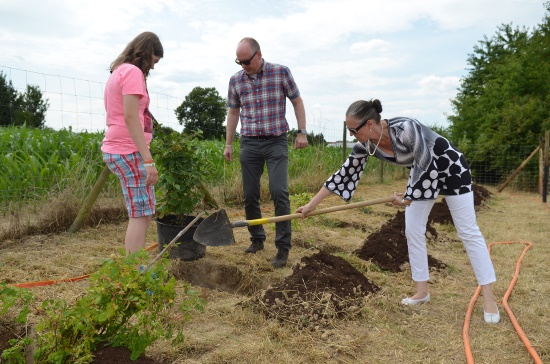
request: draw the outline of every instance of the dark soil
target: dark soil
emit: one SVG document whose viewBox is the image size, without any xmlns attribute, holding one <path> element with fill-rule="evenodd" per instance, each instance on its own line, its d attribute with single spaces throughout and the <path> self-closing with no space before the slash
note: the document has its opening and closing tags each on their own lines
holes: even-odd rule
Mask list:
<svg viewBox="0 0 550 364">
<path fill-rule="evenodd" d="M 0 356 L 3 351 L 10 348 L 9 341 L 16 338 L 23 333 L 23 329 L 13 324 L 1 323 L 0 321 Z"/>
<path fill-rule="evenodd" d="M 484 206 L 485 201 L 491 198 L 491 194 L 488 190 L 481 186 L 475 185 L 474 183 L 473 187 L 474 197 L 474 206 L 480 208 L 483 204 Z"/>
<path fill-rule="evenodd" d="M 428 224 L 434 223 L 449 224 L 453 224 L 452 218 L 447 204 L 444 198 L 441 202 L 435 203 L 429 216 Z M 473 184 L 474 202 L 474 206 L 477 211 L 484 205 L 485 201 L 491 197 L 491 193 L 483 187 Z"/>
<path fill-rule="evenodd" d="M 301 327 L 316 329 L 331 325 L 333 319 L 339 319 L 357 314 L 365 301 L 364 297 L 376 292 L 380 289 L 342 258 L 324 252 L 320 252 L 309 257 L 304 257 L 293 269 L 293 273 L 277 286 L 268 289 L 259 300 L 260 307 L 267 316 L 286 322 L 294 323 Z M 409 259 L 406 239 L 404 231 L 405 225 L 405 211 L 398 211 L 393 219 L 389 220 L 377 231 L 369 235 L 361 248 L 354 252 L 360 258 L 371 261 L 382 269 L 394 272 L 400 272 Z M 427 223 L 427 236 L 431 239 L 437 240 L 438 234 L 432 223 L 447 224 L 453 222 L 447 205 L 444 200 L 434 205 Z M 474 203 L 477 210 L 490 195 L 485 188 L 474 185 Z M 442 270 L 446 268 L 446 264 L 428 254 L 428 264 L 431 269 Z"/>
<path fill-rule="evenodd" d="M 381 227 L 379 231 L 370 234 L 363 244 L 361 248 L 354 252 L 359 257 L 365 260 L 370 260 L 381 269 L 393 272 L 398 272 L 402 270 L 403 264 L 409 261 L 407 244 L 404 230 L 405 224 L 405 216 L 404 211 L 398 211 L 394 217 Z M 445 264 L 439 260 L 428 255 L 428 261 L 429 267 L 440 269 L 446 268 Z M 437 231 L 432 227 L 428 225 L 427 230 L 434 238 L 437 238 Z"/>
<path fill-rule="evenodd" d="M 95 358 L 93 363 L 98 364 L 163 364 L 161 362 L 154 360 L 144 355 L 142 355 L 134 361 L 130 360 L 131 351 L 129 349 L 122 347 L 100 347 L 94 354 Z M 18 336 L 24 334 L 23 328 L 5 323 L 0 323 L 0 355 L 6 349 L 10 348 L 9 340 L 18 338 Z M 2 361 L 0 358 L 0 364 Z"/>
<path fill-rule="evenodd" d="M 122 347 L 102 347 L 94 353 L 95 358 L 92 363 L 97 364 L 162 364 L 162 362 L 152 359 L 144 355 L 142 355 L 137 359 L 133 361 L 130 358 L 131 351 L 129 349 Z"/>
<path fill-rule="evenodd" d="M 293 268 L 293 273 L 277 286 L 268 289 L 260 300 L 264 312 L 270 317 L 276 318 L 281 321 L 292 322 L 304 327 L 330 326 L 333 319 L 340 319 L 358 314 L 365 301 L 364 297 L 379 290 L 377 286 L 370 281 L 343 258 L 328 254 L 322 251 L 311 256 L 302 258 Z"/>
<path fill-rule="evenodd" d="M 354 252 L 359 257 L 365 260 L 369 260 L 382 269 L 394 272 L 398 272 L 402 270 L 403 264 L 409 261 L 407 244 L 404 230 L 405 226 L 404 215 L 404 211 L 398 211 L 395 217 L 382 226 L 380 230 L 371 234 L 365 241 L 360 249 Z M 452 224 L 452 218 L 447 204 L 443 198 L 442 202 L 435 203 L 429 216 L 427 226 L 427 232 L 433 239 L 437 239 L 438 234 L 431 223 Z M 481 186 L 473 185 L 474 199 L 474 206 L 478 209 L 483 205 L 484 201 L 490 197 L 490 192 Z M 430 268 L 438 270 L 446 269 L 446 264 L 428 254 L 428 264 Z"/>
</svg>

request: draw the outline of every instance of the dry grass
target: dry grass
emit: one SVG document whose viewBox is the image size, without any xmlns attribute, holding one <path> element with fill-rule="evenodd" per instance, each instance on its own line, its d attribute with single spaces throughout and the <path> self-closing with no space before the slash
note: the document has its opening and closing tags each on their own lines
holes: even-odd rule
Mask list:
<svg viewBox="0 0 550 364">
<path fill-rule="evenodd" d="M 248 244 L 247 230 L 243 228 L 234 229 L 237 244 L 225 247 L 209 247 L 205 258 L 195 262 L 183 262 L 172 266 L 175 273 L 214 288 L 196 286 L 209 301 L 205 312 L 196 316 L 182 327 L 187 342 L 174 348 L 167 342 L 158 342 L 147 351 L 148 355 L 171 363 L 465 363 L 462 335 L 463 320 L 469 301 L 477 286 L 469 261 L 453 227 L 436 226 L 440 238 L 429 245 L 429 253 L 450 266 L 446 271 L 433 273 L 430 285 L 431 303 L 415 307 L 400 307 L 397 302 L 414 291 L 409 272 L 387 273 L 351 254 L 374 231 L 395 214 L 396 208 L 390 205 L 376 205 L 365 209 L 348 210 L 319 216 L 294 224 L 293 247 L 287 268 L 275 270 L 269 264 L 275 254 L 273 225 L 266 225 L 268 243 L 265 250 L 255 255 L 246 255 L 242 252 Z M 276 284 L 292 273 L 291 267 L 300 261 L 301 257 L 316 253 L 320 248 L 345 258 L 382 290 L 367 300 L 360 316 L 336 322 L 332 328 L 315 331 L 299 330 L 293 325 L 266 318 L 247 305 L 269 286 Z M 488 187 L 494 196 L 487 206 L 478 213 L 478 222 L 488 242 L 529 241 L 534 245 L 524 259 L 520 276 L 509 302 L 527 336 L 544 361 L 550 359 L 550 283 L 550 271 L 547 267 L 550 255 L 549 210 L 532 194 L 507 192 L 499 193 Z M 10 283 L 74 277 L 94 271 L 102 259 L 122 247 L 126 223 L 116 225 L 101 225 L 72 234 L 37 235 L 15 241 L 0 242 L 0 278 Z M 470 335 L 474 358 L 479 363 L 533 363 L 531 359 L 501 306 L 502 323 L 493 327 L 483 322 L 480 300 L 475 309 L 471 324 Z M 498 280 L 495 286 L 495 293 L 501 302 L 524 244 L 494 245 L 492 252 Z M 84 281 L 33 289 L 36 296 L 40 299 L 63 297 L 70 301 L 83 292 L 86 286 Z M 402 190 L 402 181 L 389 184 L 363 183 L 355 197 L 355 201 L 388 196 L 395 190 Z M 244 219 L 242 209 L 227 208 L 231 221 Z M 157 241 L 155 225 L 151 224 L 147 239 L 150 245 Z M 343 203 L 338 198 L 329 198 L 322 207 Z M 266 216 L 272 216 L 272 207 L 267 202 L 264 206 Z"/>
</svg>

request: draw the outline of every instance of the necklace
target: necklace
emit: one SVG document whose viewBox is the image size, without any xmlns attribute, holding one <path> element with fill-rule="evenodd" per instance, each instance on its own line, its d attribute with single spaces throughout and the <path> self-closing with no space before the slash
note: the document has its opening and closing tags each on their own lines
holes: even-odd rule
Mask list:
<svg viewBox="0 0 550 364">
<path fill-rule="evenodd" d="M 381 134 L 379 139 L 376 145 L 375 146 L 374 150 L 371 153 L 370 148 L 370 147 L 371 146 L 367 146 L 367 151 L 369 155 L 369 156 L 373 156 L 375 153 L 381 141 L 383 134 L 384 128 L 382 123 L 380 123 L 380 124 L 382 128 Z M 369 141 L 369 145 L 371 144 L 370 139 Z"/>
</svg>

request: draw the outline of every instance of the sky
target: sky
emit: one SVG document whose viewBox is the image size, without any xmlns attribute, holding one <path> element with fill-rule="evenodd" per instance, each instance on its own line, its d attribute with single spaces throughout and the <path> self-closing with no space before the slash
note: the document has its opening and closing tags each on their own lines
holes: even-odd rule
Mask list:
<svg viewBox="0 0 550 364">
<path fill-rule="evenodd" d="M 55 128 L 71 126 L 77 130 L 104 129 L 103 88 L 109 75 L 108 66 L 134 37 L 144 31 L 154 31 L 164 46 L 164 57 L 151 72 L 148 82 L 153 112 L 162 123 L 173 127 L 178 124 L 173 111 L 195 86 L 214 87 L 225 99 L 229 78 L 241 68 L 234 63 L 236 46 L 243 37 L 253 37 L 259 42 L 265 61 L 289 66 L 305 104 L 308 131 L 322 133 L 328 141 L 341 140 L 346 108 L 356 100 L 380 99 L 383 107 L 382 117 L 411 116 L 427 125 L 448 126 L 447 115 L 453 115 L 451 100 L 455 98 L 462 78 L 468 74 L 468 57 L 484 37 L 493 37 L 501 24 L 531 29 L 541 23 L 545 13 L 544 0 L 243 0 L 0 0 L 0 71 L 7 75 L 17 89 L 24 90 L 25 84 L 35 84 L 44 91 L 51 105 L 46 124 Z M 298 128 L 293 109 L 287 102 L 287 119 L 291 128 Z"/>
</svg>

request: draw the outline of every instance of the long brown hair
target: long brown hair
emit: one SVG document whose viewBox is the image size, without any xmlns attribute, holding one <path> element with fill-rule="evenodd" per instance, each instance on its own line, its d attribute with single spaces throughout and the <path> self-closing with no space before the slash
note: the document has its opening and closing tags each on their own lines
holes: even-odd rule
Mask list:
<svg viewBox="0 0 550 364">
<path fill-rule="evenodd" d="M 122 53 L 118 56 L 116 60 L 111 63 L 110 68 L 111 72 L 123 63 L 130 63 L 141 69 L 146 78 L 148 76 L 150 71 L 153 66 L 153 55 L 162 58 L 164 53 L 162 45 L 157 35 L 151 32 L 143 32 L 134 38 L 126 47 Z"/>
</svg>

